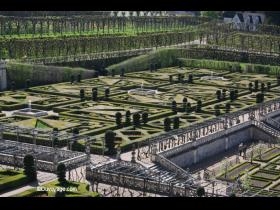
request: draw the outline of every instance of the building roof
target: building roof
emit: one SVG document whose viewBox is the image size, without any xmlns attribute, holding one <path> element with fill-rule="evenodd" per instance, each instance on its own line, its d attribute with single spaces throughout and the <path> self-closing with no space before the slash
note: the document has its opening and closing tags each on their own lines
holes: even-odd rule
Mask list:
<svg viewBox="0 0 280 210">
<path fill-rule="evenodd" d="M 253 19 L 251 15 L 249 15 L 249 23 L 253 24 Z"/>
<path fill-rule="evenodd" d="M 223 17 L 226 18 L 233 18 L 235 16 L 236 12 L 232 11 L 226 11 L 223 13 Z"/>
<path fill-rule="evenodd" d="M 262 20 L 260 16 L 257 16 L 260 24 L 262 24 Z"/>
<path fill-rule="evenodd" d="M 240 22 L 244 22 L 244 18 L 242 14 L 241 13 L 237 13 L 238 19 L 239 17 Z"/>
</svg>

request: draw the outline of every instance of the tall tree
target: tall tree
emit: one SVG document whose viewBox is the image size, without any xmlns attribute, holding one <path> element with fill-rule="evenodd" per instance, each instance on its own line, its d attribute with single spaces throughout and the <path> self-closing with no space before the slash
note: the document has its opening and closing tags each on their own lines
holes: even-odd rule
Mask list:
<svg viewBox="0 0 280 210">
<path fill-rule="evenodd" d="M 265 90 L 265 84 L 263 83 L 261 83 L 261 92 L 264 92 Z"/>
<path fill-rule="evenodd" d="M 126 118 L 126 125 L 130 125 L 131 123 L 131 112 L 129 110 L 125 112 L 127 113 L 125 114 Z"/>
<path fill-rule="evenodd" d="M 37 173 L 35 165 L 34 157 L 33 156 L 28 154 L 24 158 L 24 173 L 30 181 L 36 181 L 37 179 Z"/>
<path fill-rule="evenodd" d="M 228 113 L 230 112 L 231 104 L 230 103 L 226 103 L 225 106 L 225 112 Z"/>
<path fill-rule="evenodd" d="M 85 91 L 86 90 L 82 89 L 80 91 L 80 100 L 83 101 L 85 100 Z"/>
<path fill-rule="evenodd" d="M 186 112 L 187 104 L 188 101 L 186 97 L 184 97 L 182 101 L 183 107 L 183 111 Z"/>
<path fill-rule="evenodd" d="M 235 100 L 235 91 L 234 90 L 230 90 L 230 100 L 233 101 Z"/>
<path fill-rule="evenodd" d="M 66 182 L 66 168 L 65 164 L 61 163 L 57 166 L 57 173 L 56 171 L 58 179 L 58 180 L 61 186 L 63 186 Z"/>
<path fill-rule="evenodd" d="M 107 132 L 106 130 L 105 137 L 105 144 L 108 149 L 108 155 L 112 155 L 116 154 L 116 148 L 115 150 L 116 140 L 116 135 L 112 130 L 108 130 Z"/>
<path fill-rule="evenodd" d="M 164 121 L 164 130 L 167 132 L 171 130 L 171 122 L 170 118 L 165 118 Z"/>
<path fill-rule="evenodd" d="M 252 94 L 253 90 L 253 85 L 251 81 L 248 86 L 249 88 L 249 90 Z"/>
<path fill-rule="evenodd" d="M 256 80 L 254 82 L 254 90 L 257 91 L 258 91 L 259 87 L 259 82 L 260 81 Z"/>
<path fill-rule="evenodd" d="M 221 90 L 217 90 L 216 92 L 217 100 L 221 100 Z"/>
<path fill-rule="evenodd" d="M 174 100 L 173 99 L 171 106 L 173 112 L 176 113 L 177 113 L 177 102 Z"/>
<path fill-rule="evenodd" d="M 225 100 L 226 98 L 226 94 L 227 90 L 226 89 L 222 89 L 222 99 Z"/>
<path fill-rule="evenodd" d="M 267 85 L 267 91 L 270 91 L 271 87 L 271 82 L 268 82 Z"/>
<path fill-rule="evenodd" d="M 143 124 L 147 124 L 148 122 L 148 113 L 146 112 L 145 111 L 142 115 L 142 120 Z"/>
<path fill-rule="evenodd" d="M 140 117 L 141 117 L 139 113 L 134 113 L 132 119 L 133 117 L 133 124 L 135 127 L 139 127 L 140 125 Z"/>
<path fill-rule="evenodd" d="M 173 120 L 173 129 L 178 129 L 180 126 L 180 118 L 179 117 L 175 117 Z"/>
<path fill-rule="evenodd" d="M 264 94 L 262 93 L 257 93 L 256 96 L 256 103 L 262 103 L 264 100 Z"/>
<path fill-rule="evenodd" d="M 196 112 L 201 112 L 202 105 L 202 101 L 200 100 L 197 101 Z"/>
<path fill-rule="evenodd" d="M 199 187 L 197 188 L 197 192 L 196 192 L 198 197 L 203 197 L 205 195 L 205 191 L 204 187 Z"/>
<path fill-rule="evenodd" d="M 92 92 L 92 99 L 93 101 L 97 101 L 98 97 L 98 93 L 96 89 L 93 89 Z"/>
<path fill-rule="evenodd" d="M 189 113 L 191 112 L 192 106 L 191 108 L 191 103 L 188 102 L 186 108 L 186 112 Z"/>
<path fill-rule="evenodd" d="M 106 88 L 105 91 L 105 98 L 108 99 L 109 97 L 110 92 L 110 88 Z"/>
<path fill-rule="evenodd" d="M 119 112 L 118 111 L 115 115 L 115 121 L 117 126 L 120 127 L 122 123 L 122 114 Z"/>
<path fill-rule="evenodd" d="M 188 81 L 189 83 L 193 83 L 193 75 L 191 74 L 189 74 Z"/>
<path fill-rule="evenodd" d="M 214 107 L 216 117 L 217 115 L 218 117 L 221 113 L 218 105 L 215 105 Z"/>
<path fill-rule="evenodd" d="M 81 81 L 81 74 L 78 74 L 77 78 L 77 82 L 80 83 Z"/>
</svg>

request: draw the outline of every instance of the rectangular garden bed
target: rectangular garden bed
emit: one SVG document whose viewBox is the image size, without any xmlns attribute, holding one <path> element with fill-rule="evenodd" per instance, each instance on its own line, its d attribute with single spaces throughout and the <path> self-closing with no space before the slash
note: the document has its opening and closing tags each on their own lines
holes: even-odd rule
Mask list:
<svg viewBox="0 0 280 210">
<path fill-rule="evenodd" d="M 238 165 L 232 168 L 227 172 L 227 176 L 225 178 L 225 173 L 224 173 L 217 177 L 218 179 L 228 181 L 234 181 L 240 176 L 244 175 L 247 172 L 245 171 L 250 171 L 258 167 L 261 164 L 246 162 L 243 163 Z"/>
</svg>

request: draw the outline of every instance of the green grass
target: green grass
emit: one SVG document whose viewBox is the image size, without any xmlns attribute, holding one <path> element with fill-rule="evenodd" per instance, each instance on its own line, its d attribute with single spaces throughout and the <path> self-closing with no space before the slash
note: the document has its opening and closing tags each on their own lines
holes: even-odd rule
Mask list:
<svg viewBox="0 0 280 210">
<path fill-rule="evenodd" d="M 12 170 L 0 170 L 0 192 L 4 192 L 24 185 L 28 183 L 29 182 L 26 176 L 24 175 L 22 170 L 18 171 Z"/>
</svg>

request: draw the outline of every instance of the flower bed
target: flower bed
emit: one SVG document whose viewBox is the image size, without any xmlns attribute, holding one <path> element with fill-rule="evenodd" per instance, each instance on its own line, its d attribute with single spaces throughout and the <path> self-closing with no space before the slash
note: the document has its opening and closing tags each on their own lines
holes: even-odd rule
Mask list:
<svg viewBox="0 0 280 210">
<path fill-rule="evenodd" d="M 258 156 L 254 158 L 254 160 L 264 162 L 268 162 L 276 157 L 280 155 L 280 148 L 277 147 L 272 149 L 268 151 L 267 151 L 261 155 L 261 160 Z"/>
<path fill-rule="evenodd" d="M 239 177 L 237 176 L 242 176 L 247 170 L 250 171 L 258 167 L 261 164 L 253 163 L 252 164 L 249 162 L 245 162 L 243 163 L 238 165 L 232 168 L 227 172 L 227 176 L 225 178 L 225 173 L 224 173 L 216 178 L 227 181 L 234 181 Z"/>
<path fill-rule="evenodd" d="M 276 173 L 276 174 L 270 171 L 264 170 L 258 170 L 258 171 L 252 174 L 251 177 L 259 178 L 263 178 L 268 180 L 272 180 L 274 181 L 280 178 L 280 175 Z"/>
<path fill-rule="evenodd" d="M 266 180 L 265 179 L 251 178 L 250 181 L 250 187 L 259 188 L 264 188 L 268 186 L 272 183 L 272 181 Z"/>
<path fill-rule="evenodd" d="M 271 190 L 280 191 L 280 183 L 277 183 L 277 184 L 273 186 L 270 188 Z"/>
</svg>

